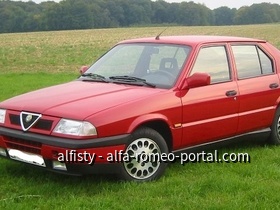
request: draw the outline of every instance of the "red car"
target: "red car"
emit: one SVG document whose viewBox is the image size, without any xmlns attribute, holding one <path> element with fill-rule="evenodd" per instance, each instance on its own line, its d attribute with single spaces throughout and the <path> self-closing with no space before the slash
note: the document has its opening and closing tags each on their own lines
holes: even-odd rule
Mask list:
<svg viewBox="0 0 280 210">
<path fill-rule="evenodd" d="M 280 73 L 280 51 L 266 41 L 247 38 L 215 36 L 179 36 L 159 37 L 153 38 L 146 38 L 123 41 L 119 43 L 88 68 L 83 68 L 80 77 L 75 81 L 23 94 L 0 103 L 0 156 L 20 161 L 58 172 L 77 175 L 99 172 L 120 174 L 125 180 L 147 181 L 159 178 L 163 173 L 168 163 L 161 158 L 191 147 L 203 145 L 255 133 L 270 132 L 269 142 L 280 145 L 280 112 L 278 108 L 280 101 L 279 77 Z M 153 155 L 162 157 L 159 159 L 146 158 Z"/>
</svg>

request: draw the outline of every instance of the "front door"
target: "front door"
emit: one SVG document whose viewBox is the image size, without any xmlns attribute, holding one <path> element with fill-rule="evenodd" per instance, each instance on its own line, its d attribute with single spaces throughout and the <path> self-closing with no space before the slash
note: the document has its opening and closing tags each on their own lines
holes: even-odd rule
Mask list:
<svg viewBox="0 0 280 210">
<path fill-rule="evenodd" d="M 182 97 L 183 111 L 183 121 L 182 125 L 183 129 L 183 133 L 182 146 L 191 146 L 225 138 L 236 134 L 238 123 L 239 92 L 236 81 L 234 81 L 229 63 L 227 49 L 226 45 L 215 45 L 211 46 L 202 47 L 199 52 L 190 75 L 196 72 L 200 72 L 209 73 L 211 77 L 211 84 L 207 86 L 192 88 Z"/>
</svg>

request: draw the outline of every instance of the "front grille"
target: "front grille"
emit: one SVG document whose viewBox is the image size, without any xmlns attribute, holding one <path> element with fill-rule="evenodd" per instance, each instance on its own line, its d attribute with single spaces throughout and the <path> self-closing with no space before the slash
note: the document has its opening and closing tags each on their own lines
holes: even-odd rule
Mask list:
<svg viewBox="0 0 280 210">
<path fill-rule="evenodd" d="M 49 131 L 51 130 L 53 121 L 44 119 L 40 119 L 31 127 L 33 128 L 43 130 Z M 11 124 L 21 126 L 20 120 L 20 116 L 18 115 L 13 114 L 9 114 L 9 116 Z"/>
<path fill-rule="evenodd" d="M 22 151 L 31 153 L 36 154 L 41 154 L 41 150 L 42 144 L 37 142 L 28 141 L 28 140 L 19 139 L 17 138 L 4 136 L 4 141 L 6 144 L 8 148 L 12 149 L 16 149 Z"/>
<path fill-rule="evenodd" d="M 37 123 L 32 127 L 34 128 L 43 130 L 47 130 L 47 131 L 51 130 L 52 125 L 52 121 L 50 120 L 39 119 Z"/>
<path fill-rule="evenodd" d="M 9 115 L 9 116 L 11 124 L 15 125 L 19 125 L 20 127 L 20 116 L 12 114 Z"/>
</svg>

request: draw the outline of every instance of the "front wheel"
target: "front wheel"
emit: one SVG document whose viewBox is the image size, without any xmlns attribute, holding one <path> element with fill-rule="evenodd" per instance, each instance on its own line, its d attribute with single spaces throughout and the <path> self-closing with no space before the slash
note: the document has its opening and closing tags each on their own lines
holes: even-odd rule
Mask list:
<svg viewBox="0 0 280 210">
<path fill-rule="evenodd" d="M 131 138 L 127 145 L 125 152 L 129 157 L 129 161 L 124 161 L 122 164 L 121 177 L 126 180 L 131 181 L 139 181 L 143 182 L 146 181 L 150 181 L 159 178 L 164 172 L 168 163 L 160 161 L 161 154 L 168 153 L 168 148 L 166 143 L 163 137 L 156 131 L 150 128 L 144 127 L 135 131 L 131 136 Z"/>
<path fill-rule="evenodd" d="M 276 111 L 275 115 L 271 129 L 271 133 L 269 139 L 269 143 L 276 145 L 280 145 L 280 109 L 279 107 Z"/>
</svg>

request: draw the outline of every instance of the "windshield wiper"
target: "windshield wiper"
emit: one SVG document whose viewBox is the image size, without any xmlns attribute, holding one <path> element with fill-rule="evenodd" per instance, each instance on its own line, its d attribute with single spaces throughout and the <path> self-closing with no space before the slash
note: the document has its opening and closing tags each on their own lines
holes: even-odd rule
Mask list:
<svg viewBox="0 0 280 210">
<path fill-rule="evenodd" d="M 83 78 L 83 81 L 95 81 L 110 82 L 106 79 L 107 78 L 103 76 L 98 74 L 92 73 L 85 73 L 80 76 L 90 78 L 90 80 L 86 79 L 88 80 L 84 80 Z"/>
<path fill-rule="evenodd" d="M 130 83 L 137 85 L 145 85 L 151 87 L 156 87 L 156 85 L 148 82 L 144 79 L 136 77 L 130 76 L 112 76 L 108 78 L 114 81 L 114 82 L 125 83 L 132 84 Z"/>
</svg>

